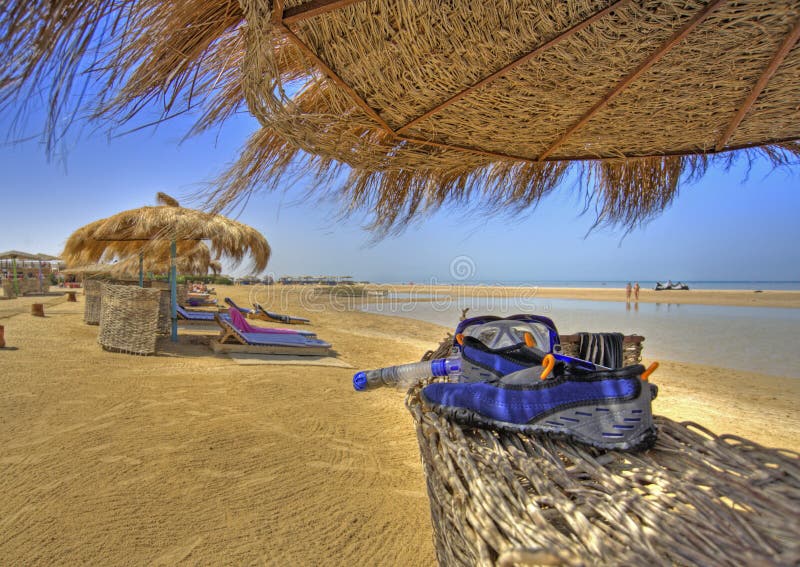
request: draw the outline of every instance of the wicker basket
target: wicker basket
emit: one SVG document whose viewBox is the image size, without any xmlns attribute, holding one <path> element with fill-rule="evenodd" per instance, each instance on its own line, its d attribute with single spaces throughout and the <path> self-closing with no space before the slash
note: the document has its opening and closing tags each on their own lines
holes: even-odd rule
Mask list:
<svg viewBox="0 0 800 567">
<path fill-rule="evenodd" d="M 158 325 L 158 335 L 169 335 L 171 332 L 171 295 L 169 289 L 157 289 L 160 293 L 159 302 Z"/>
<path fill-rule="evenodd" d="M 179 305 L 186 305 L 188 296 L 188 286 L 185 284 L 178 284 L 176 287 L 177 296 L 177 300 Z"/>
<path fill-rule="evenodd" d="M 627 366 L 640 363 L 642 358 L 642 352 L 644 337 L 637 335 L 626 335 L 623 339 L 623 364 Z M 423 356 L 422 360 L 430 360 L 440 358 L 444 358 L 450 355 L 452 351 L 453 337 L 449 333 L 436 349 L 429 351 Z M 579 350 L 580 339 L 578 334 L 572 335 L 560 335 L 561 352 L 568 356 L 577 357 Z"/>
<path fill-rule="evenodd" d="M 171 300 L 169 282 L 152 282 L 153 289 L 158 289 L 161 293 L 159 305 L 159 312 L 158 331 L 159 335 L 169 335 L 171 332 Z M 187 293 L 187 287 L 184 283 L 176 286 L 178 305 L 184 305 Z"/>
<path fill-rule="evenodd" d="M 656 448 L 645 453 L 604 452 L 561 440 L 461 427 L 422 407 L 419 386 L 411 389 L 405 402 L 414 419 L 427 483 L 437 557 L 440 565 L 606 565 L 635 564 L 796 565 L 800 560 L 800 455 L 766 448 L 733 436 L 719 437 L 693 423 L 679 423 L 657 416 L 659 436 Z"/>
<path fill-rule="evenodd" d="M 138 286 L 104 284 L 102 290 L 102 312 L 98 342 L 107 350 L 143 355 L 154 354 L 158 329 L 159 305 L 161 293 L 158 289 L 139 288 Z"/>
<path fill-rule="evenodd" d="M 17 288 L 15 289 L 13 279 L 8 279 L 4 280 L 2 286 L 5 297 L 12 298 L 19 296 L 23 296 L 27 294 L 37 294 L 43 292 L 47 292 L 49 289 L 49 279 L 45 279 L 40 283 L 39 278 L 21 278 L 17 280 Z M 17 289 L 19 293 L 16 293 Z"/>
<path fill-rule="evenodd" d="M 187 284 L 180 284 L 180 283 L 176 285 L 176 290 L 178 298 L 178 303 L 183 305 L 182 297 L 185 298 L 188 292 L 188 288 Z M 154 280 L 149 283 L 149 287 L 160 289 L 169 290 L 170 288 L 170 283 L 167 281 L 158 281 Z"/>
<path fill-rule="evenodd" d="M 625 335 L 622 342 L 623 352 L 623 365 L 628 366 L 640 363 L 642 358 L 642 352 L 644 337 L 637 335 Z M 578 334 L 572 335 L 560 335 L 561 352 L 567 356 L 578 357 L 579 352 L 580 338 Z"/>
<path fill-rule="evenodd" d="M 84 322 L 90 325 L 99 325 L 101 317 L 101 307 L 102 297 L 101 293 L 103 282 L 96 280 L 86 279 L 83 283 L 85 299 L 84 314 Z"/>
<path fill-rule="evenodd" d="M 31 278 L 27 278 L 20 281 L 20 292 L 22 295 L 31 294 L 37 294 L 49 291 L 49 280 L 46 276 L 40 281 L 38 277 Z"/>
<path fill-rule="evenodd" d="M 12 280 L 9 279 L 2 282 L 2 286 L 4 297 L 12 299 L 17 297 L 16 290 L 14 287 Z"/>
<path fill-rule="evenodd" d="M 142 285 L 140 286 L 138 279 L 109 279 L 104 282 L 109 283 L 115 285 L 126 285 L 149 288 L 151 283 L 147 280 L 143 280 Z"/>
</svg>

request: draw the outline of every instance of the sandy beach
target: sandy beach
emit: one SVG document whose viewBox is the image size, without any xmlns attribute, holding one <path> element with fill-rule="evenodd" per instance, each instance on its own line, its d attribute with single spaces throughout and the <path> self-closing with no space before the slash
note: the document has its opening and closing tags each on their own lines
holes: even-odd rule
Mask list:
<svg viewBox="0 0 800 567">
<path fill-rule="evenodd" d="M 301 290 L 285 288 L 276 309 L 313 319 L 310 329 L 333 344 L 338 357 L 354 369 L 312 366 L 242 365 L 211 352 L 206 343 L 215 329 L 183 331 L 179 345 L 161 341 L 159 356 L 139 357 L 104 352 L 96 342 L 98 328 L 83 324 L 83 298 L 69 304 L 59 297 L 25 298 L 0 302 L 0 319 L 9 349 L 0 350 L 0 556 L 9 564 L 165 564 L 434 565 L 435 559 L 427 495 L 412 419 L 403 405 L 404 392 L 386 389 L 356 394 L 350 381 L 355 370 L 415 361 L 441 341 L 448 329 L 421 321 L 301 304 Z M 661 389 L 653 411 L 676 420 L 694 420 L 715 432 L 742 436 L 768 446 L 800 450 L 800 380 L 663 360 L 653 380 Z M 684 302 L 800 308 L 800 292 L 643 292 L 640 301 L 669 301 L 675 293 Z M 624 300 L 624 290 L 558 290 L 539 288 L 539 297 Z M 218 298 L 228 296 L 247 306 L 253 289 L 217 286 Z M 45 302 L 45 319 L 30 316 L 30 302 Z"/>
</svg>

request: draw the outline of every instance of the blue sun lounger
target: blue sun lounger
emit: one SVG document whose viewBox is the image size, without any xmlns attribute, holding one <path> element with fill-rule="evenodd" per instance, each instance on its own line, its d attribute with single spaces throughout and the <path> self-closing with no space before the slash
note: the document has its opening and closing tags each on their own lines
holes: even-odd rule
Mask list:
<svg viewBox="0 0 800 567">
<path fill-rule="evenodd" d="M 256 312 L 256 318 L 272 322 L 276 322 L 288 324 L 310 324 L 310 319 L 299 317 L 280 314 L 266 310 L 264 307 L 257 303 L 255 304 Z"/>
<path fill-rule="evenodd" d="M 251 333 L 243 332 L 231 324 L 230 320 L 222 318 L 219 314 L 214 314 L 217 322 L 223 330 L 215 349 L 222 352 L 244 352 L 270 354 L 287 354 L 313 356 L 326 356 L 330 354 L 331 344 L 319 339 L 300 334 L 279 334 Z"/>
<path fill-rule="evenodd" d="M 204 322 L 213 323 L 217 314 L 217 313 L 209 311 L 201 311 L 187 310 L 181 305 L 176 306 L 177 317 L 179 321 L 200 322 Z M 223 314 L 226 319 L 228 314 Z"/>
</svg>

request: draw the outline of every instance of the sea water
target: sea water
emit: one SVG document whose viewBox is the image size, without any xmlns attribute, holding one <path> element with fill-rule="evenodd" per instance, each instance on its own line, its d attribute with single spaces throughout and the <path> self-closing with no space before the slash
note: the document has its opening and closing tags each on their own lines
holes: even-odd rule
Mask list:
<svg viewBox="0 0 800 567">
<path fill-rule="evenodd" d="M 518 313 L 542 314 L 553 319 L 561 335 L 582 332 L 618 332 L 645 336 L 644 355 L 649 360 L 659 359 L 695 363 L 800 378 L 800 309 L 655 303 L 632 303 L 561 299 L 527 298 L 443 297 L 417 302 L 410 300 L 395 300 L 362 305 L 362 309 L 368 312 L 407 317 L 455 328 L 464 308 L 469 308 L 468 317 L 486 314 L 506 316 Z"/>
</svg>

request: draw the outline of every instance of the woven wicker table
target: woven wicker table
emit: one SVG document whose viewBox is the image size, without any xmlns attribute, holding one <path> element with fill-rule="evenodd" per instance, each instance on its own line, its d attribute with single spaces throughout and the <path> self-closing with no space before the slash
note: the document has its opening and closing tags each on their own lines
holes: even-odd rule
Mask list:
<svg viewBox="0 0 800 567">
<path fill-rule="evenodd" d="M 424 408 L 420 400 L 421 385 L 411 389 L 405 401 L 415 423 L 428 489 L 437 557 L 440 565 L 644 565 L 797 565 L 800 558 L 800 454 L 770 449 L 734 436 L 717 436 L 694 423 L 678 423 L 662 417 L 655 418 L 660 434 L 655 448 L 645 453 L 604 452 L 561 440 L 461 427 Z"/>
</svg>

